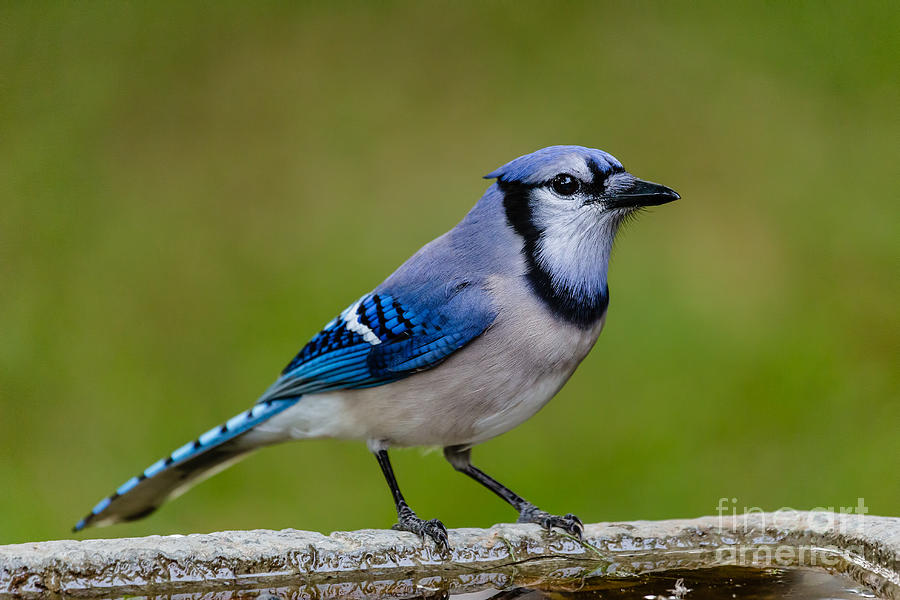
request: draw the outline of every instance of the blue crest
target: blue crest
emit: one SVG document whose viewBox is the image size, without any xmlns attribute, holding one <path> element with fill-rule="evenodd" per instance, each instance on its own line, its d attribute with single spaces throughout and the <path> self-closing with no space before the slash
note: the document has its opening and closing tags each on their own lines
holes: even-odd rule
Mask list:
<svg viewBox="0 0 900 600">
<path fill-rule="evenodd" d="M 513 160 L 485 176 L 486 179 L 497 179 L 503 182 L 517 182 L 527 184 L 539 184 L 562 172 L 568 172 L 587 180 L 591 177 L 587 174 L 595 169 L 605 175 L 614 171 L 620 171 L 624 169 L 621 163 L 613 156 L 601 150 L 572 145 L 558 145 L 544 148 Z"/>
</svg>

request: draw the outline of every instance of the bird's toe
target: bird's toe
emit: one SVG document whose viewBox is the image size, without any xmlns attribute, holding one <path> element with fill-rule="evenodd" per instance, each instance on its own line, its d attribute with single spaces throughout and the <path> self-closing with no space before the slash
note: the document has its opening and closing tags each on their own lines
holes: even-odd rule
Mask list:
<svg viewBox="0 0 900 600">
<path fill-rule="evenodd" d="M 569 513 L 562 517 L 563 524 L 557 525 L 580 540 L 583 538 L 584 525 L 580 518 L 573 514 Z"/>
<path fill-rule="evenodd" d="M 576 537 L 580 540 L 583 536 L 583 531 L 584 527 L 582 521 L 575 515 L 570 513 L 563 516 L 552 515 L 535 507 L 528 507 L 520 513 L 518 522 L 523 523 L 534 523 L 539 525 L 549 532 L 553 528 L 560 529 Z"/>
<path fill-rule="evenodd" d="M 432 540 L 439 550 L 450 551 L 447 529 L 439 519 L 423 520 L 410 511 L 401 515 L 400 521 L 391 527 L 395 530 L 406 531 L 417 534 L 424 539 L 426 537 Z"/>
<path fill-rule="evenodd" d="M 447 529 L 442 522 L 436 519 L 431 519 L 431 520 L 424 522 L 422 527 L 423 535 L 432 539 L 435 544 L 439 549 L 448 550 L 450 549 Z"/>
</svg>

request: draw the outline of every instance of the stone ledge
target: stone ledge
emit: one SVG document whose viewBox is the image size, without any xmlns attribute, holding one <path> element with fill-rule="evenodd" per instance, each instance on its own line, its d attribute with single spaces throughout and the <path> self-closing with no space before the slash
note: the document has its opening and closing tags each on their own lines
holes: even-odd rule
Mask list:
<svg viewBox="0 0 900 600">
<path fill-rule="evenodd" d="M 671 568 L 698 568 L 715 564 L 759 564 L 762 558 L 773 566 L 819 566 L 846 574 L 883 596 L 900 598 L 900 518 L 793 511 L 691 519 L 588 524 L 585 528 L 584 543 L 559 532 L 546 533 L 534 525 L 499 524 L 487 529 L 450 529 L 451 553 L 445 556 L 413 534 L 388 530 L 365 530 L 324 534 L 294 530 L 261 530 L 82 541 L 64 540 L 0 546 L 0 595 L 34 595 L 57 594 L 91 596 L 130 593 L 166 593 L 181 589 L 208 590 L 276 585 L 280 582 L 350 582 L 374 579 L 449 578 L 458 583 L 492 570 L 500 574 L 513 565 L 520 574 L 531 561 L 565 559 L 565 564 L 615 576 Z"/>
</svg>

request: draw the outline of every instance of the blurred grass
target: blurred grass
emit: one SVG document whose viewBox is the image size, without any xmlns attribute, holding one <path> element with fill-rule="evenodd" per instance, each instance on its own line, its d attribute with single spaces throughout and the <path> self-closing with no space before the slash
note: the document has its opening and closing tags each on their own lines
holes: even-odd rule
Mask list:
<svg viewBox="0 0 900 600">
<path fill-rule="evenodd" d="M 608 149 L 637 175 L 675 187 L 684 200 L 646 214 L 622 233 L 611 270 L 612 303 L 607 330 L 568 386 L 535 419 L 475 451 L 476 464 L 545 508 L 595 521 L 713 514 L 720 496 L 767 509 L 853 506 L 861 496 L 873 513 L 897 515 L 900 508 L 900 409 L 897 166 L 898 12 L 892 3 L 439 3 L 420 4 L 4 3 L 0 15 L 0 543 L 66 537 L 73 522 L 122 481 L 196 434 L 249 406 L 300 346 L 348 303 L 376 284 L 420 245 L 451 227 L 484 191 L 482 175 L 511 158 L 549 144 L 576 143 Z M 116 536 L 261 527 L 330 530 L 391 525 L 392 502 L 374 461 L 361 444 L 319 441 L 267 449 L 140 522 L 89 533 Z M 422 516 L 441 516 L 449 526 L 483 526 L 515 517 L 500 501 L 450 469 L 436 453 L 396 452 L 395 466 L 407 497 Z"/>
</svg>

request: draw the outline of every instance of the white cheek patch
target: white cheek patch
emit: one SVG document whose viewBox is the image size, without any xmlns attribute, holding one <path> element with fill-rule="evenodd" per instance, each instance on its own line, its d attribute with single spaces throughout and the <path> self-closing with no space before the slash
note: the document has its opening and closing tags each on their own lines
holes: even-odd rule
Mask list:
<svg viewBox="0 0 900 600">
<path fill-rule="evenodd" d="M 550 276 L 555 286 L 577 293 L 589 293 L 605 286 L 607 265 L 616 231 L 617 220 L 596 205 L 586 205 L 579 196 L 560 198 L 548 190 L 535 190 L 532 200 L 532 221 L 541 234 L 536 250 L 535 257 L 541 266 Z"/>
<path fill-rule="evenodd" d="M 531 191 L 531 199 L 532 221 L 540 228 L 547 226 L 564 219 L 567 215 L 572 216 L 577 212 L 584 199 L 581 191 L 571 196 L 561 197 L 546 187 L 540 187 Z"/>
</svg>

